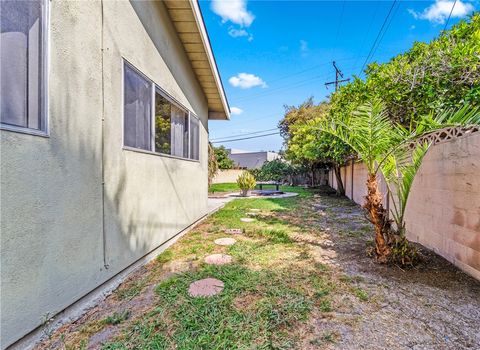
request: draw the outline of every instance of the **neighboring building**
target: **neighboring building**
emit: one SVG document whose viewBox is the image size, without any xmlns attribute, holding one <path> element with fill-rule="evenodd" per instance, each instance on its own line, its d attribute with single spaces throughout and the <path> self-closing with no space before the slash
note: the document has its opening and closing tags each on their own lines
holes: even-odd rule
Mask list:
<svg viewBox="0 0 480 350">
<path fill-rule="evenodd" d="M 236 167 L 250 169 L 261 168 L 265 162 L 274 160 L 280 158 L 279 154 L 275 152 L 266 151 L 254 152 L 249 152 L 240 150 L 232 149 L 227 150 L 229 158 L 234 161 Z"/>
<path fill-rule="evenodd" d="M 229 119 L 228 107 L 197 1 L 192 0 L 158 1 L 72 1 L 41 0 L 37 1 L 1 1 L 1 348 L 5 348 L 41 325 L 43 320 L 62 311 L 153 251 L 161 251 L 168 240 L 207 214 L 207 163 L 208 119 Z"/>
</svg>

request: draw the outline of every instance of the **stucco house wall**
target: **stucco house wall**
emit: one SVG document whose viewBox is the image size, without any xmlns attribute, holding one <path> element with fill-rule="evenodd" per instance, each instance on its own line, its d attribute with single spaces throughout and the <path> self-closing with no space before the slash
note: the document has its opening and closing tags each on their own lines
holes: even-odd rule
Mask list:
<svg viewBox="0 0 480 350">
<path fill-rule="evenodd" d="M 192 69 L 191 63 L 162 2 L 94 1 L 50 1 L 48 101 L 49 138 L 1 130 L 1 335 L 2 349 L 38 327 L 46 317 L 54 315 L 81 298 L 206 214 L 208 185 L 207 176 L 208 107 L 206 98 Z M 201 119 L 199 161 L 177 159 L 147 152 L 127 150 L 123 146 L 123 59 L 129 62 Z"/>
<path fill-rule="evenodd" d="M 130 261 L 137 259 L 202 216 L 206 213 L 208 192 L 207 149 L 207 104 L 167 13 L 161 2 L 104 2 L 104 17 L 105 25 L 104 38 L 106 54 L 104 58 L 106 87 L 105 92 L 105 167 L 106 263 L 118 271 Z M 122 96 L 122 59 L 125 59 L 198 116 L 201 120 L 200 145 L 200 161 L 181 160 L 149 153 L 122 149 L 123 126 L 122 117 L 123 106 L 118 97 Z"/>
<path fill-rule="evenodd" d="M 448 260 L 470 275 L 480 280 L 480 131 L 468 136 L 439 143 L 432 146 L 425 157 L 414 181 L 406 210 L 405 217 L 407 236 L 410 240 L 420 243 Z M 348 185 L 346 191 L 346 196 L 359 204 L 363 204 L 366 192 L 367 169 L 363 163 L 355 163 L 353 174 L 353 195 Z M 337 184 L 332 169 L 329 173 L 330 186 L 336 188 Z M 384 179 L 380 175 L 379 179 L 381 192 L 386 194 L 386 185 Z M 392 208 L 391 198 L 388 202 L 385 196 L 383 202 L 386 207 Z M 346 172 L 347 177 L 352 175 L 350 167 Z M 342 180 L 346 169 L 342 167 Z"/>
</svg>

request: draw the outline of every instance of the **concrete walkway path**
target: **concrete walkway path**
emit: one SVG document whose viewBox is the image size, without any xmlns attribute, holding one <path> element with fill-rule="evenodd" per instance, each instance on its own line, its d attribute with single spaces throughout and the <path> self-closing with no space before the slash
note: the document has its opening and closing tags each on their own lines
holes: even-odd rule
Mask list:
<svg viewBox="0 0 480 350">
<path fill-rule="evenodd" d="M 235 199 L 236 198 L 231 197 L 221 198 L 210 198 L 209 196 L 208 201 L 208 213 L 210 214 L 218 210 L 224 206 L 226 204 L 231 201 Z"/>
</svg>

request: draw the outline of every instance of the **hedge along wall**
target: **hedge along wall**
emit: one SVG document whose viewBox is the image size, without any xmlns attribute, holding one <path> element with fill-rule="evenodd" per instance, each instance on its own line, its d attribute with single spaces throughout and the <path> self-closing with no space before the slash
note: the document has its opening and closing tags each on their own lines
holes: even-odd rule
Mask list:
<svg viewBox="0 0 480 350">
<path fill-rule="evenodd" d="M 407 236 L 410 240 L 418 242 L 442 256 L 467 273 L 480 280 L 480 131 L 468 136 L 438 143 L 432 146 L 425 157 L 422 165 L 415 179 L 408 203 L 405 217 Z M 342 178 L 344 182 L 347 197 L 359 204 L 363 204 L 366 193 L 366 184 L 367 174 L 366 167 L 361 163 L 351 163 L 341 169 Z M 333 170 L 329 171 L 329 183 L 333 188 L 337 187 Z M 386 194 L 386 187 L 383 177 L 379 178 L 381 191 Z M 384 197 L 384 206 L 389 207 L 393 204 Z"/>
</svg>

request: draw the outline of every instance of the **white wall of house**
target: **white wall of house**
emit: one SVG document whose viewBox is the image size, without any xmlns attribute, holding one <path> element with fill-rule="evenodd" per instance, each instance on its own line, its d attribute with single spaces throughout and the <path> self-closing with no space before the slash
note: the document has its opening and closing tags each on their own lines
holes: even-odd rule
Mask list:
<svg viewBox="0 0 480 350">
<path fill-rule="evenodd" d="M 204 215 L 207 209 L 207 103 L 162 2 L 103 1 L 90 1 L 50 1 L 50 20 L 48 92 L 49 138 L 1 130 L 1 348 L 4 348 L 39 326 L 46 315 L 54 315 L 85 295 Z M 194 161 L 123 149 L 123 58 L 128 61 L 200 118 L 200 161 Z M 102 172 L 105 180 L 105 190 L 102 196 Z"/>
</svg>

